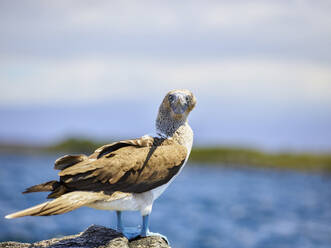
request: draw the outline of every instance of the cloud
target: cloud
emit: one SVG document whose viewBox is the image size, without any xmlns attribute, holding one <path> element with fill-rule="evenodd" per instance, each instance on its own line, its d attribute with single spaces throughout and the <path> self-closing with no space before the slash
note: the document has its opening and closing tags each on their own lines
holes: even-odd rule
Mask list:
<svg viewBox="0 0 331 248">
<path fill-rule="evenodd" d="M 206 100 L 213 98 L 220 102 L 224 101 L 237 103 L 244 101 L 250 104 L 257 104 L 261 102 L 273 105 L 324 105 L 331 106 L 331 73 L 329 65 L 317 64 L 311 64 L 300 61 L 281 61 L 257 59 L 224 60 L 208 61 L 172 60 L 124 59 L 120 57 L 109 59 L 96 59 L 90 58 L 61 61 L 36 61 L 29 65 L 5 61 L 1 61 L 1 74 L 7 73 L 0 86 L 1 97 L 0 104 L 4 105 L 11 104 L 17 105 L 25 104 L 70 103 L 74 104 L 88 102 L 97 102 L 111 100 L 124 100 L 123 98 L 133 101 L 148 97 L 157 99 L 170 89 L 177 88 L 190 88 L 199 96 Z M 11 71 L 14 66 L 16 71 Z"/>
<path fill-rule="evenodd" d="M 51 58 L 60 57 L 64 58 L 85 56 L 91 54 L 102 56 L 124 55 L 135 56 L 165 57 L 170 56 L 199 58 L 204 57 L 216 57 L 271 56 L 277 58 L 281 57 L 311 60 L 326 60 L 330 62 L 331 54 L 326 52 L 329 48 L 331 18 L 330 13 L 331 7 L 328 1 L 264 1 L 256 0 L 254 1 L 182 1 L 115 1 L 46 1 L 2 1 L 0 11 L 0 26 L 2 37 L 0 44 L 0 48 L 3 55 L 23 54 L 29 57 L 37 56 Z"/>
<path fill-rule="evenodd" d="M 218 101 L 246 101 L 252 104 L 262 101 L 275 105 L 293 104 L 298 105 L 329 105 L 331 60 L 330 45 L 331 5 L 329 1 L 248 1 L 96 1 L 10 1 L 0 2 L 0 29 L 2 36 L 0 43 L 0 105 L 78 103 L 119 99 L 124 95 L 132 99 L 152 94 L 159 97 L 170 88 L 191 88 L 205 99 Z"/>
</svg>

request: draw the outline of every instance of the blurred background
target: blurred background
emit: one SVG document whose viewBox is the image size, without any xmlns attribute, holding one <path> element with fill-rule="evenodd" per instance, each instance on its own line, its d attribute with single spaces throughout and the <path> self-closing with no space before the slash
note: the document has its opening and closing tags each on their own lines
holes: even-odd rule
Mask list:
<svg viewBox="0 0 331 248">
<path fill-rule="evenodd" d="M 153 133 L 157 111 L 163 97 L 171 89 L 188 88 L 196 95 L 198 102 L 189 119 L 195 134 L 194 148 L 189 163 L 183 172 L 155 204 L 151 219 L 151 229 L 165 234 L 174 247 L 330 247 L 331 243 L 331 45 L 331 1 L 261 1 L 86 1 L 31 1 L 1 0 L 0 7 L 0 216 L 44 201 L 45 195 L 20 195 L 26 187 L 55 178 L 56 172 L 52 170 L 54 159 L 66 153 L 91 152 L 98 146 L 119 139 L 131 138 Z M 32 241 L 80 232 L 92 224 L 114 226 L 115 220 L 113 213 L 83 209 L 62 216 L 48 217 L 28 217 L 16 220 L 0 220 L 0 240 Z M 141 221 L 138 214 L 128 213 L 126 219 L 127 225 L 135 225 Z"/>
</svg>

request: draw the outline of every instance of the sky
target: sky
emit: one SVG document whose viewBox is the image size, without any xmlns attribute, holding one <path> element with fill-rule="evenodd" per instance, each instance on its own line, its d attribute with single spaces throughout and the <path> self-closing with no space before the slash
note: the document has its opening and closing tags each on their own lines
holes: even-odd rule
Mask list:
<svg viewBox="0 0 331 248">
<path fill-rule="evenodd" d="M 195 132 L 195 145 L 231 145 L 248 146 L 274 150 L 292 149 L 297 150 L 331 151 L 331 1 L 284 1 L 280 0 L 224 1 L 79 1 L 61 0 L 55 1 L 1 0 L 0 8 L 0 142 L 50 143 L 72 135 L 79 135 L 106 140 L 113 138 L 139 136 L 153 131 L 157 108 L 167 91 L 177 88 L 191 89 L 199 102 L 190 117 L 190 122 Z"/>
</svg>

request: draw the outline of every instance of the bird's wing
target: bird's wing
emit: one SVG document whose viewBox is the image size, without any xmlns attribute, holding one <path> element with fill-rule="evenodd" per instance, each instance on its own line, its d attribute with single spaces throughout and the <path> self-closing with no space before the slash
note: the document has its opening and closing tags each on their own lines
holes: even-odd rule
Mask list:
<svg viewBox="0 0 331 248">
<path fill-rule="evenodd" d="M 81 190 L 88 191 L 103 191 L 109 193 L 117 191 L 131 193 L 141 193 L 152 189 L 167 183 L 179 170 L 184 163 L 187 156 L 187 149 L 172 139 L 165 139 L 149 137 L 144 137 L 139 139 L 120 141 L 97 149 L 89 158 L 71 166 L 64 168 L 59 174 L 61 182 L 71 191 Z"/>
</svg>

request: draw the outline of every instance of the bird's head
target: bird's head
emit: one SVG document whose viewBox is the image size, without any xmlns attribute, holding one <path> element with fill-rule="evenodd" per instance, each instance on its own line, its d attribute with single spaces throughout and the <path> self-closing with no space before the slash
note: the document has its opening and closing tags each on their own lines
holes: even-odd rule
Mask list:
<svg viewBox="0 0 331 248">
<path fill-rule="evenodd" d="M 180 90 L 173 90 L 167 93 L 163 101 L 161 106 L 167 111 L 171 114 L 169 115 L 174 119 L 180 120 L 181 119 L 185 119 L 195 106 L 196 104 L 196 99 L 192 92 L 188 90 L 184 89 Z"/>
<path fill-rule="evenodd" d="M 168 92 L 164 98 L 159 108 L 159 112 L 156 121 L 156 128 L 158 132 L 166 135 L 170 136 L 182 125 L 186 123 L 187 117 L 192 110 L 196 104 L 196 99 L 192 92 L 188 90 L 173 90 Z"/>
</svg>

